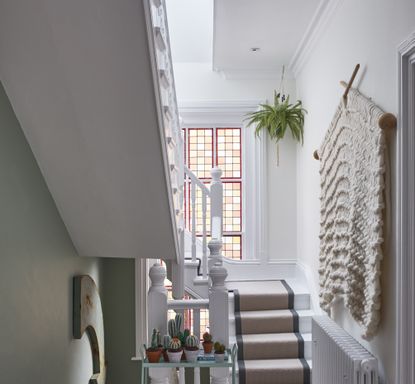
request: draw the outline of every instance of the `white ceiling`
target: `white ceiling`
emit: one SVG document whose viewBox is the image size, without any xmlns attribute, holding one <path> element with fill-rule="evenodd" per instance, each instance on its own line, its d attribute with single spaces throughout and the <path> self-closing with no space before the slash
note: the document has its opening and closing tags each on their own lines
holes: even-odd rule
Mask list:
<svg viewBox="0 0 415 384">
<path fill-rule="evenodd" d="M 284 64 L 288 64 L 301 40 L 318 6 L 319 0 L 215 0 L 214 31 L 214 50 L 213 65 L 216 70 L 277 70 Z M 255 52 L 249 51 L 253 47 L 259 47 L 261 51 Z"/>
<path fill-rule="evenodd" d="M 215 70 L 230 72 L 246 71 L 279 72 L 282 65 L 290 62 L 318 7 L 320 0 L 166 0 L 167 4 L 170 29 L 170 35 L 174 62 L 210 62 Z M 259 47 L 260 51 L 254 53 L 249 50 L 253 47 Z"/>
<path fill-rule="evenodd" d="M 170 39 L 173 61 L 177 63 L 184 62 L 211 62 L 212 58 L 213 34 L 213 0 L 166 0 L 170 35 Z"/>
</svg>

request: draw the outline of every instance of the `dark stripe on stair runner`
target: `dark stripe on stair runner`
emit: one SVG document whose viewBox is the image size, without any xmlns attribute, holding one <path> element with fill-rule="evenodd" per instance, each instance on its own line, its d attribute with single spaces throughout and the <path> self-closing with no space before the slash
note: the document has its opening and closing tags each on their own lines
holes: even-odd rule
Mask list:
<svg viewBox="0 0 415 384">
<path fill-rule="evenodd" d="M 295 334 L 297 338 L 298 342 L 298 356 L 300 359 L 304 358 L 304 340 L 301 334 L 297 332 Z"/>
<path fill-rule="evenodd" d="M 294 293 L 290 286 L 287 284 L 285 280 L 281 280 L 281 282 L 286 289 L 288 293 L 288 309 L 294 309 Z"/>
<path fill-rule="evenodd" d="M 245 384 L 246 382 L 245 366 L 243 358 L 243 350 L 242 327 L 241 323 L 240 304 L 240 298 L 238 290 L 233 290 L 234 296 L 234 306 L 235 322 L 236 340 L 238 348 L 238 355 L 239 377 L 239 384 Z"/>
<path fill-rule="evenodd" d="M 294 333 L 298 333 L 299 331 L 299 316 L 297 312 L 293 309 L 289 310 L 291 311 L 293 318 L 293 331 Z"/>
<path fill-rule="evenodd" d="M 311 374 L 310 367 L 307 362 L 304 358 L 301 358 L 300 361 L 303 367 L 303 383 L 306 384 L 311 384 Z"/>
</svg>

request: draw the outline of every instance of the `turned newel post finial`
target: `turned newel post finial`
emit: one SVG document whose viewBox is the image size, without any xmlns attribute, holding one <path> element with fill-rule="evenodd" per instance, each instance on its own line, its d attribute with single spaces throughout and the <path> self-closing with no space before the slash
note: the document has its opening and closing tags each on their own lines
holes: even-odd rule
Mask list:
<svg viewBox="0 0 415 384">
<path fill-rule="evenodd" d="M 151 281 L 150 290 L 156 290 L 164 292 L 167 289 L 164 287 L 164 283 L 166 276 L 166 269 L 163 265 L 156 263 L 150 268 L 149 272 L 149 276 Z"/>
<path fill-rule="evenodd" d="M 214 290 L 226 290 L 225 282 L 228 275 L 226 268 L 223 267 L 221 262 L 216 262 L 212 268 L 210 270 L 209 275 L 212 281 L 212 285 L 211 289 Z"/>
<path fill-rule="evenodd" d="M 220 168 L 216 167 L 215 167 L 211 169 L 211 173 L 212 179 L 213 182 L 217 182 L 220 181 L 222 174 L 222 170 Z"/>
</svg>

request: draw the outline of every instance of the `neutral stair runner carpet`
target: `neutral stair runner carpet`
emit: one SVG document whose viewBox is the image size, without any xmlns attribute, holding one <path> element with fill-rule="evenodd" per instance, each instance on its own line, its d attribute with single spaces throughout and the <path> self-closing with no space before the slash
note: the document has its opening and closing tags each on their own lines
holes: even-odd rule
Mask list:
<svg viewBox="0 0 415 384">
<path fill-rule="evenodd" d="M 299 320 L 298 315 L 294 309 L 294 293 L 285 281 L 266 281 L 247 284 L 242 284 L 234 289 L 235 307 L 236 335 L 238 347 L 239 384 L 310 384 L 310 369 L 304 357 L 304 342 L 299 332 Z"/>
</svg>

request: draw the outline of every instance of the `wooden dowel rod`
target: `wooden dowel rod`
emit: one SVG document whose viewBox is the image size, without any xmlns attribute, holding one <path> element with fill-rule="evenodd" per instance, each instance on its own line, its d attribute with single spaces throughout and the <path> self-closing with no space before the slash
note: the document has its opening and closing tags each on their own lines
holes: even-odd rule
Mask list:
<svg viewBox="0 0 415 384">
<path fill-rule="evenodd" d="M 351 87 L 360 68 L 360 64 L 357 64 L 354 70 L 344 93 L 343 96 L 344 99 L 347 99 L 348 94 Z"/>
</svg>

